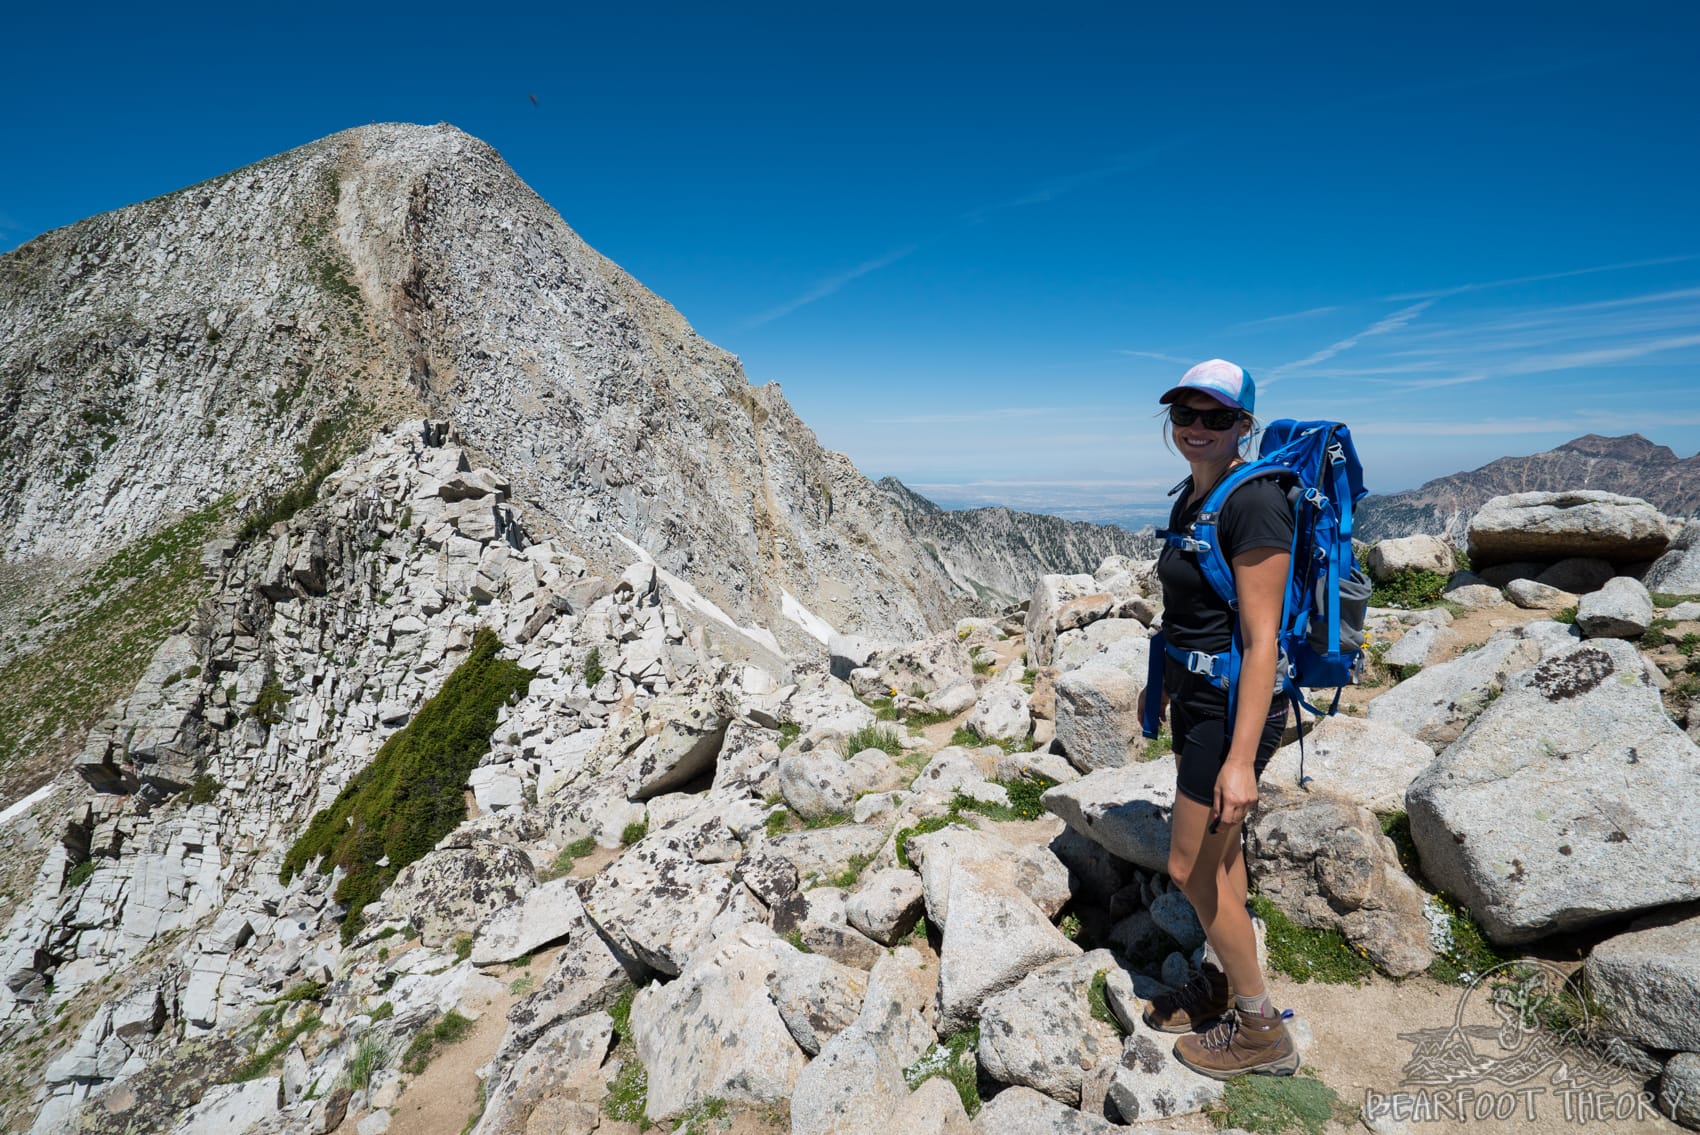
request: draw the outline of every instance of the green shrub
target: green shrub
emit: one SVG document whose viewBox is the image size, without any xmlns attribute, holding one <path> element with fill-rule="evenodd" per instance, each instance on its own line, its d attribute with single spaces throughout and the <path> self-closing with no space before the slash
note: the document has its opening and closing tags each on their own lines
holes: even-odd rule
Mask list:
<svg viewBox="0 0 1700 1135">
<path fill-rule="evenodd" d="M 90 879 L 97 869 L 98 861 L 92 857 L 77 864 L 69 870 L 65 878 L 64 890 L 72 890 L 82 886 Z"/>
<path fill-rule="evenodd" d="M 875 724 L 863 727 L 849 735 L 845 740 L 844 745 L 846 758 L 867 749 L 878 749 L 893 757 L 900 757 L 903 753 L 903 745 L 896 732 L 887 727 Z"/>
<path fill-rule="evenodd" d="M 1250 898 L 1253 910 L 1265 923 L 1270 967 L 1301 982 L 1316 981 L 1330 984 L 1359 983 L 1373 972 L 1373 966 L 1359 949 L 1350 945 L 1338 931 L 1306 928 L 1298 925 L 1282 912 L 1265 896 L 1255 895 Z"/>
<path fill-rule="evenodd" d="M 373 1023 L 377 1023 L 388 1019 L 394 1015 L 394 1006 L 392 1001 L 385 1000 L 371 1013 L 370 1018 Z"/>
<path fill-rule="evenodd" d="M 534 673 L 496 656 L 502 644 L 488 627 L 479 629 L 469 655 L 405 727 L 386 741 L 372 762 L 353 777 L 331 805 L 314 816 L 305 833 L 290 847 L 279 876 L 286 883 L 314 862 L 322 873 L 335 866 L 346 872 L 334 895 L 348 910 L 341 931 L 345 944 L 364 926 L 363 908 L 380 895 L 402 869 L 422 856 L 466 818 L 463 785 L 487 750 L 500 707 L 525 691 Z"/>
<path fill-rule="evenodd" d="M 282 721 L 284 708 L 292 699 L 292 695 L 286 691 L 274 675 L 268 672 L 254 704 L 246 715 L 268 728 Z"/>
<path fill-rule="evenodd" d="M 586 656 L 583 668 L 583 678 L 586 686 L 593 688 L 597 686 L 605 675 L 605 670 L 601 661 L 599 648 L 593 647 Z"/>
<path fill-rule="evenodd" d="M 245 518 L 238 529 L 237 538 L 245 543 L 268 533 L 271 527 L 280 521 L 287 520 L 316 501 L 320 487 L 328 475 L 338 467 L 339 460 L 327 459 L 316 464 L 301 478 L 276 495 L 263 499 L 256 510 Z"/>
<path fill-rule="evenodd" d="M 457 937 L 454 941 L 452 947 L 456 961 L 463 962 L 469 958 L 473 949 L 474 941 L 472 935 L 464 934 Z"/>
<path fill-rule="evenodd" d="M 1555 612 L 1552 616 L 1553 621 L 1563 624 L 1572 625 L 1577 621 L 1578 607 L 1573 605 Z"/>
<path fill-rule="evenodd" d="M 465 1038 L 473 1030 L 473 1021 L 452 1010 L 416 1034 L 405 1052 L 400 1065 L 403 1071 L 416 1075 L 427 1067 L 437 1047 L 456 1043 Z"/>
<path fill-rule="evenodd" d="M 778 731 L 780 738 L 779 748 L 783 751 L 791 746 L 800 736 L 802 732 L 801 726 L 795 722 L 785 721 L 779 724 Z"/>
<path fill-rule="evenodd" d="M 618 1073 L 610 1084 L 602 1105 L 604 1114 L 617 1121 L 638 1124 L 641 1130 L 647 1130 L 650 1124 L 645 1114 L 647 1103 L 647 1074 L 634 1049 L 625 1053 Z"/>
<path fill-rule="evenodd" d="M 1419 569 L 1407 569 L 1393 574 L 1374 585 L 1370 602 L 1376 606 L 1415 609 L 1440 605 L 1448 577 L 1436 572 Z"/>
<path fill-rule="evenodd" d="M 284 1031 L 272 1044 L 257 1052 L 235 1070 L 232 1076 L 232 1082 L 246 1082 L 265 1076 L 276 1061 L 280 1059 L 301 1036 L 318 1029 L 322 1020 L 316 1015 L 310 1015 Z"/>
<path fill-rule="evenodd" d="M 1655 607 L 1663 609 L 1672 607 L 1685 602 L 1700 601 L 1700 595 L 1665 593 L 1653 592 L 1650 596 Z"/>
<path fill-rule="evenodd" d="M 623 847 L 630 846 L 642 840 L 647 833 L 647 821 L 635 821 L 626 825 L 622 830 L 620 839 Z"/>
<path fill-rule="evenodd" d="M 190 803 L 198 805 L 212 802 L 223 788 L 223 784 L 215 777 L 210 774 L 204 773 L 196 777 L 189 790 L 188 797 Z"/>
</svg>

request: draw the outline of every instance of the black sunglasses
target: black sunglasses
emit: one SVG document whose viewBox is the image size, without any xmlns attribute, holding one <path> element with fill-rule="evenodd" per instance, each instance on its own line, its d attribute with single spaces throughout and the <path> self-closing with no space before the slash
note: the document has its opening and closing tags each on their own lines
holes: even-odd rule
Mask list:
<svg viewBox="0 0 1700 1135">
<path fill-rule="evenodd" d="M 1169 409 L 1169 419 L 1174 425 L 1184 427 L 1192 425 L 1196 421 L 1201 422 L 1205 428 L 1214 431 L 1226 431 L 1242 419 L 1242 411 L 1227 408 L 1202 410 L 1178 404 L 1170 404 Z"/>
</svg>

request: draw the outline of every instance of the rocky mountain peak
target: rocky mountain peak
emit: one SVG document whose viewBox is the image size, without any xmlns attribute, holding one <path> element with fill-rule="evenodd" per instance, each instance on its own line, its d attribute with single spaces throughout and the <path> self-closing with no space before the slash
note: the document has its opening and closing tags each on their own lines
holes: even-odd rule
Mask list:
<svg viewBox="0 0 1700 1135">
<path fill-rule="evenodd" d="M 1636 461 L 1662 465 L 1678 461 L 1677 455 L 1669 448 L 1652 442 L 1636 433 L 1617 437 L 1607 437 L 1595 434 L 1588 434 L 1565 443 L 1555 448 L 1555 452 L 1570 452 L 1589 457 L 1601 457 L 1627 461 Z"/>
</svg>

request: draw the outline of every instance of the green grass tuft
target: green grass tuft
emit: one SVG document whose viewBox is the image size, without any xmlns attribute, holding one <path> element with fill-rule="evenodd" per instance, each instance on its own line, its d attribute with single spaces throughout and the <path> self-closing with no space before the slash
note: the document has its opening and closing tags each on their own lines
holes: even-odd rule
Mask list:
<svg viewBox="0 0 1700 1135">
<path fill-rule="evenodd" d="M 642 840 L 647 835 L 647 821 L 634 821 L 626 825 L 622 830 L 620 839 L 622 847 L 628 847 Z"/>
<path fill-rule="evenodd" d="M 1436 957 L 1427 970 L 1428 975 L 1435 980 L 1450 984 L 1468 985 L 1482 974 L 1510 960 L 1510 956 L 1502 953 L 1488 942 L 1479 925 L 1464 904 L 1441 892 L 1428 898 L 1430 906 L 1439 908 L 1445 915 L 1445 929 L 1431 935 L 1431 942 L 1437 946 Z"/>
<path fill-rule="evenodd" d="M 898 864 L 905 868 L 913 867 L 907 853 L 907 841 L 914 836 L 924 835 L 944 829 L 956 820 L 955 814 L 949 816 L 931 817 L 921 820 L 914 825 L 899 829 L 894 838 L 895 853 Z"/>
<path fill-rule="evenodd" d="M 935 1076 L 945 1076 L 956 1089 L 967 1115 L 973 1117 L 981 1106 L 976 1052 L 979 1039 L 979 1028 L 975 1026 L 944 1039 L 904 1071 L 904 1078 L 911 1091 Z"/>
<path fill-rule="evenodd" d="M 889 728 L 876 724 L 863 727 L 847 736 L 844 743 L 844 754 L 847 758 L 867 749 L 878 749 L 895 758 L 903 755 L 903 744 L 897 733 Z"/>
<path fill-rule="evenodd" d="M 803 728 L 795 722 L 785 721 L 780 723 L 778 730 L 780 737 L 779 749 L 782 751 L 790 747 L 800 736 Z"/>
<path fill-rule="evenodd" d="M 1355 1127 L 1355 1115 L 1326 1084 L 1307 1073 L 1289 1077 L 1243 1076 L 1226 1081 L 1224 1100 L 1207 1108 L 1205 1113 L 1221 1128 L 1236 1127 L 1262 1135 L 1279 1135 L 1286 1132 L 1303 1132 L 1307 1135 L 1322 1135 L 1330 1120 Z"/>
<path fill-rule="evenodd" d="M 1658 649 L 1666 644 L 1666 636 L 1664 632 L 1675 625 L 1675 620 L 1661 616 L 1653 618 L 1639 641 L 1642 648 L 1650 650 Z"/>
<path fill-rule="evenodd" d="M 334 895 L 349 910 L 342 927 L 342 941 L 349 942 L 364 926 L 362 910 L 392 882 L 401 869 L 420 858 L 466 818 L 463 785 L 488 748 L 500 707 L 526 689 L 534 673 L 496 655 L 502 645 L 493 631 L 481 627 L 469 655 L 405 727 L 387 740 L 371 763 L 354 776 L 331 805 L 314 816 L 305 833 L 290 848 L 279 876 L 286 883 L 314 862 L 322 873 L 335 865 L 346 872 Z"/>
<path fill-rule="evenodd" d="M 64 890 L 73 890 L 85 884 L 92 876 L 98 868 L 98 861 L 92 857 L 75 865 L 65 876 Z"/>
<path fill-rule="evenodd" d="M 1110 1006 L 1107 991 L 1107 971 L 1101 969 L 1095 973 L 1088 994 L 1088 1003 L 1091 1015 L 1095 1019 L 1111 1025 L 1122 1036 L 1127 1036 L 1127 1030 Z"/>
<path fill-rule="evenodd" d="M 1381 829 L 1393 844 L 1402 870 L 1414 880 L 1421 881 L 1422 877 L 1417 849 L 1411 834 L 1408 814 L 1402 809 L 1379 816 Z"/>
<path fill-rule="evenodd" d="M 1315 981 L 1328 984 L 1359 983 L 1373 972 L 1374 967 L 1358 949 L 1349 944 L 1338 931 L 1301 927 L 1282 912 L 1265 896 L 1255 895 L 1250 898 L 1253 910 L 1265 923 L 1270 968 L 1303 982 Z"/>
<path fill-rule="evenodd" d="M 203 773 L 197 777 L 191 786 L 188 793 L 189 803 L 198 805 L 213 802 L 224 786 L 214 775 Z"/>
<path fill-rule="evenodd" d="M 1574 625 L 1578 615 L 1578 607 L 1573 605 L 1554 612 L 1552 616 L 1553 621 L 1568 625 Z"/>
<path fill-rule="evenodd" d="M 415 1035 L 404 1055 L 400 1065 L 403 1071 L 416 1075 L 424 1070 L 434 1055 L 436 1047 L 454 1044 L 465 1038 L 473 1030 L 473 1021 L 452 1010 Z"/>
<path fill-rule="evenodd" d="M 568 874 L 573 868 L 577 859 L 590 855 L 596 848 L 595 840 L 590 837 L 583 837 L 568 844 L 556 857 L 545 874 L 548 878 L 557 878 Z"/>
</svg>

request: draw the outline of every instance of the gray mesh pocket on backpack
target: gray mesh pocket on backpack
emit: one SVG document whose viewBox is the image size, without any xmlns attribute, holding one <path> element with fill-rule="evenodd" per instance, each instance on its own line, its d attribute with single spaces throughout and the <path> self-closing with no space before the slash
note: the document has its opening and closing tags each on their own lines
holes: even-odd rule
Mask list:
<svg viewBox="0 0 1700 1135">
<path fill-rule="evenodd" d="M 1348 652 L 1360 649 L 1364 641 L 1364 626 L 1373 585 L 1363 571 L 1355 565 L 1348 574 L 1339 581 L 1340 652 Z M 1307 630 L 1307 646 L 1318 655 L 1328 654 L 1329 646 L 1328 619 L 1324 616 L 1327 609 L 1327 578 L 1323 576 L 1317 580 L 1314 609 Z"/>
</svg>

